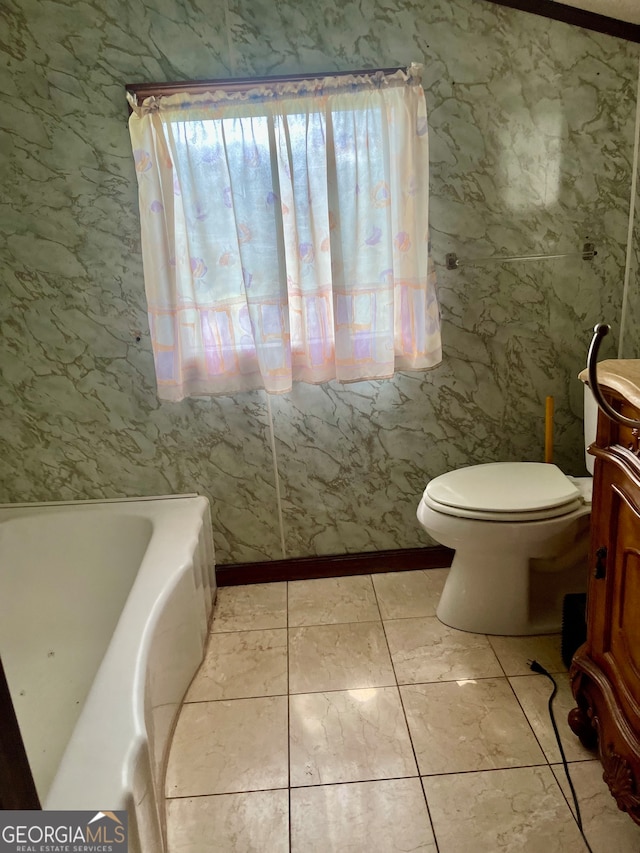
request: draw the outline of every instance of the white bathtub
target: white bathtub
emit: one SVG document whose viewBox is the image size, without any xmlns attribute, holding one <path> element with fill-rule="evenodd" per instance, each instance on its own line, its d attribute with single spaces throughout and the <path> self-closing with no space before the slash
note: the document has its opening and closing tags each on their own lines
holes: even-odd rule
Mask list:
<svg viewBox="0 0 640 853">
<path fill-rule="evenodd" d="M 130 851 L 155 853 L 164 850 L 163 784 L 168 746 L 175 717 L 187 687 L 201 661 L 215 589 L 214 557 L 209 504 L 204 497 L 192 495 L 117 501 L 91 501 L 62 504 L 0 505 L 0 652 L 41 803 L 45 809 L 129 810 Z"/>
</svg>

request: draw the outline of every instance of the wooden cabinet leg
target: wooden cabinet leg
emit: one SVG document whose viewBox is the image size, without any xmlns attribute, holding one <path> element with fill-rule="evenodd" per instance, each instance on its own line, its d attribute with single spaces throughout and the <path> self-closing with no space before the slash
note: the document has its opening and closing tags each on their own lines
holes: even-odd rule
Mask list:
<svg viewBox="0 0 640 853">
<path fill-rule="evenodd" d="M 579 706 L 570 711 L 568 715 L 568 723 L 571 729 L 578 737 L 585 748 L 589 749 L 593 749 L 597 746 L 598 736 L 590 718 L 584 709 Z"/>
</svg>

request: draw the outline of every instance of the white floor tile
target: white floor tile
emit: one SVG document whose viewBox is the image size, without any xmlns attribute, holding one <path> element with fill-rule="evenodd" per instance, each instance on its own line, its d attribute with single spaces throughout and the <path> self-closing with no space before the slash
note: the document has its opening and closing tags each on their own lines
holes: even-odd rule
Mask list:
<svg viewBox="0 0 640 853">
<path fill-rule="evenodd" d="M 423 792 L 419 778 L 411 778 L 292 789 L 291 795 L 291 853 L 388 853 L 437 853 Z"/>
<path fill-rule="evenodd" d="M 509 680 L 549 763 L 561 762 L 561 757 L 549 712 L 549 699 L 553 690 L 553 686 L 549 679 L 539 674 L 514 677 Z M 559 673 L 554 676 L 558 689 L 553 701 L 553 711 L 565 756 L 568 761 L 590 760 L 595 757 L 594 752 L 585 748 L 570 728 L 567 721 L 569 711 L 577 706 L 571 691 L 567 673 Z"/>
<path fill-rule="evenodd" d="M 294 693 L 388 686 L 395 686 L 396 681 L 381 621 L 369 622 L 314 626 L 289 629 L 289 668 L 290 692 Z"/>
<path fill-rule="evenodd" d="M 167 802 L 167 834 L 169 853 L 266 853 L 289 853 L 289 812 L 288 791 L 284 789 L 246 793 L 173 799 Z"/>
<path fill-rule="evenodd" d="M 402 686 L 400 690 L 421 775 L 460 772 L 542 764 L 547 762 L 506 679 L 501 678 Z"/>
<path fill-rule="evenodd" d="M 287 694 L 288 689 L 287 670 L 287 632 L 285 628 L 268 630 L 216 633 L 210 635 L 205 658 L 188 691 L 185 701 L 190 702 L 256 697 Z"/>
<path fill-rule="evenodd" d="M 584 832 L 594 853 L 638 853 L 640 849 L 640 826 L 632 821 L 630 817 L 619 809 L 604 780 L 602 766 L 598 760 L 583 762 L 569 763 L 569 772 L 578 800 Z M 573 812 L 574 807 L 569 786 L 563 766 L 559 764 L 551 767 Z"/>
<path fill-rule="evenodd" d="M 397 686 L 334 692 L 302 694 L 290 696 L 290 742 L 291 786 L 298 786 L 392 778 L 418 775 Z"/>
<path fill-rule="evenodd" d="M 282 582 L 223 587 L 218 589 L 211 628 L 212 632 L 241 631 L 264 629 L 283 628 L 287 626 L 287 584 Z"/>
<path fill-rule="evenodd" d="M 198 702 L 184 705 L 180 713 L 173 740 L 166 776 L 166 793 L 168 797 L 179 797 L 283 788 L 288 786 L 287 747 L 287 697 L 280 696 L 212 702 Z"/>
<path fill-rule="evenodd" d="M 504 672 L 486 636 L 459 631 L 444 625 L 435 617 L 384 620 L 384 625 L 395 671 L 399 684 L 404 684 L 504 676 Z"/>
<path fill-rule="evenodd" d="M 382 619 L 390 619 L 429 616 L 435 616 L 437 606 L 448 570 L 440 570 L 396 572 L 374 574 L 372 578 Z"/>
<path fill-rule="evenodd" d="M 532 673 L 528 661 L 537 660 L 550 674 L 567 672 L 561 657 L 561 634 L 548 634 L 517 637 L 488 635 L 488 639 L 507 676 L 526 675 Z"/>
<path fill-rule="evenodd" d="M 380 614 L 373 587 L 371 576 L 359 576 L 328 578 L 288 582 L 288 623 L 290 627 L 380 620 Z"/>
<path fill-rule="evenodd" d="M 438 846 L 439 853 L 586 853 L 587 848 L 550 768 L 543 766 L 426 777 L 423 781 Z"/>
<path fill-rule="evenodd" d="M 594 853 L 639 853 L 640 828 L 617 808 L 602 780 L 602 768 L 569 731 L 565 718 L 573 702 L 560 653 L 560 635 L 532 637 L 486 637 L 445 627 L 434 615 L 447 569 L 230 587 L 219 590 L 206 657 L 181 710 L 172 743 L 166 778 L 169 853 L 405 853 L 583 853 L 586 849 L 561 786 L 566 787 L 548 714 L 549 680 L 530 671 L 526 660 L 535 658 L 557 678 L 559 689 L 554 707 L 582 809 L 584 824 Z"/>
</svg>

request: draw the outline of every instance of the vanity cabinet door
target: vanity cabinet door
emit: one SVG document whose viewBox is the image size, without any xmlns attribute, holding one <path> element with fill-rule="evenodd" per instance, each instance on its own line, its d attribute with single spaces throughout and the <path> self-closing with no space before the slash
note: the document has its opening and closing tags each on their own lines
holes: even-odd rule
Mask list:
<svg viewBox="0 0 640 853">
<path fill-rule="evenodd" d="M 593 576 L 590 583 L 589 606 L 594 630 L 591 637 L 591 655 L 615 689 L 617 702 L 627 718 L 640 723 L 640 487 L 630 473 L 612 462 L 604 462 L 601 469 L 601 494 L 608 524 L 595 526 L 593 544 L 594 554 Z"/>
<path fill-rule="evenodd" d="M 571 685 L 577 706 L 569 713 L 568 724 L 586 746 L 597 746 L 605 780 L 620 809 L 628 813 L 635 823 L 640 825 L 640 430 L 612 421 L 600 411 L 596 441 L 589 450 L 595 458 L 590 544 L 591 577 L 589 581 L 587 613 L 587 641 L 575 652 L 570 670 Z M 640 382 L 634 388 L 634 406 L 616 392 L 607 389 L 605 394 L 611 405 L 627 417 L 639 419 Z"/>
</svg>

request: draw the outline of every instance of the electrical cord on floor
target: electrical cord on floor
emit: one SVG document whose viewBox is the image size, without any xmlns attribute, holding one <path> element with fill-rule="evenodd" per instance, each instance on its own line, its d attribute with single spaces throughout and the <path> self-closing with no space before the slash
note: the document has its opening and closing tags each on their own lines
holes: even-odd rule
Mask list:
<svg viewBox="0 0 640 853">
<path fill-rule="evenodd" d="M 578 799 L 571 779 L 567 762 L 556 722 L 552 704 L 557 692 L 557 683 L 551 674 L 535 660 L 528 660 L 527 662 L 531 670 L 548 678 L 553 683 L 553 690 L 549 698 L 548 703 L 549 714 L 562 760 L 565 773 L 571 792 L 575 809 L 576 820 L 578 827 L 589 853 L 594 853 L 584 833 Z"/>
</svg>

